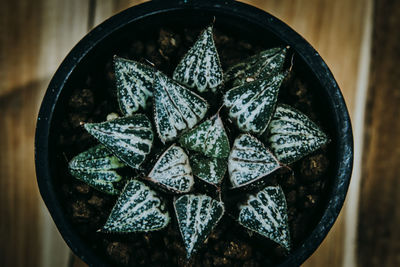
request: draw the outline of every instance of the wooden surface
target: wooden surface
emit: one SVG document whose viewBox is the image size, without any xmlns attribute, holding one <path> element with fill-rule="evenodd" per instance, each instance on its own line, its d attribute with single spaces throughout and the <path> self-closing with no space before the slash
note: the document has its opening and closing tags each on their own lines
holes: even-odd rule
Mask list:
<svg viewBox="0 0 400 267">
<path fill-rule="evenodd" d="M 58 0 L 3 0 L 0 4 L 0 195 L 0 236 L 3 241 L 0 246 L 0 266 L 85 266 L 80 260 L 74 257 L 68 260 L 68 249 L 60 238 L 42 204 L 37 188 L 34 171 L 33 142 L 36 117 L 41 100 L 51 76 L 68 52 L 91 28 L 117 12 L 143 1 L 77 0 L 62 1 Z M 400 244 L 400 231 L 397 226 L 400 222 L 400 214 L 396 208 L 400 193 L 400 183 L 396 178 L 400 164 L 400 142 L 392 144 L 400 132 L 399 112 L 400 98 L 399 72 L 395 65 L 400 58 L 398 37 L 395 32 L 399 27 L 400 6 L 393 1 L 383 0 L 376 4 L 376 26 L 387 30 L 383 32 L 375 30 L 372 76 L 367 113 L 366 135 L 366 151 L 363 161 L 363 169 L 358 237 L 357 258 L 360 266 L 399 266 Z M 356 98 L 360 73 L 361 51 L 364 44 L 365 22 L 368 18 L 368 0 L 269 0 L 247 0 L 246 2 L 265 10 L 284 21 L 306 38 L 319 52 L 331 69 L 342 90 L 352 117 L 363 121 L 363 117 L 358 116 L 356 106 L 360 106 Z M 351 266 L 343 263 L 345 256 L 354 251 L 345 249 L 346 229 L 345 224 L 351 221 L 343 215 L 357 216 L 359 212 L 349 213 L 342 212 L 332 230 L 321 246 L 303 266 Z"/>
<path fill-rule="evenodd" d="M 400 23 L 400 1 L 383 0 L 376 3 L 374 23 L 376 25 L 373 35 L 373 45 L 371 67 L 371 72 L 366 121 L 366 138 L 364 154 L 363 177 L 361 187 L 358 236 L 358 261 L 361 266 L 400 266 L 400 210 L 398 206 L 400 201 L 400 71 L 398 64 L 400 57 L 400 39 L 398 34 Z"/>
</svg>

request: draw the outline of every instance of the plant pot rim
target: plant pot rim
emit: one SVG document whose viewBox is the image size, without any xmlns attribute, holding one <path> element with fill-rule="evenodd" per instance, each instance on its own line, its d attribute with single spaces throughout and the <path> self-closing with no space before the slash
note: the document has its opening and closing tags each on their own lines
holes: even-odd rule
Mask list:
<svg viewBox="0 0 400 267">
<path fill-rule="evenodd" d="M 184 9 L 205 10 L 235 16 L 269 30 L 285 43 L 289 44 L 297 53 L 312 71 L 326 92 L 334 107 L 333 115 L 337 123 L 337 139 L 336 149 L 338 153 L 338 159 L 336 171 L 336 176 L 330 196 L 320 221 L 300 247 L 290 253 L 290 256 L 279 266 L 297 266 L 303 263 L 318 247 L 326 236 L 338 216 L 343 204 L 348 188 L 352 171 L 353 157 L 353 138 L 350 120 L 344 100 L 339 88 L 331 72 L 323 60 L 307 41 L 283 22 L 266 12 L 249 5 L 231 0 L 227 1 L 204 0 L 200 1 L 192 0 L 178 1 L 152 1 L 132 7 L 110 18 L 95 28 L 89 33 L 71 50 L 58 69 L 50 82 L 42 103 L 37 120 L 35 142 L 35 157 L 37 181 L 41 195 L 59 231 L 73 252 L 89 265 L 98 266 L 107 266 L 81 239 L 68 221 L 60 206 L 56 193 L 53 189 L 53 181 L 51 177 L 51 167 L 49 161 L 49 135 L 53 116 L 57 102 L 61 92 L 70 76 L 76 67 L 93 48 L 108 36 L 126 25 L 150 16 Z"/>
</svg>

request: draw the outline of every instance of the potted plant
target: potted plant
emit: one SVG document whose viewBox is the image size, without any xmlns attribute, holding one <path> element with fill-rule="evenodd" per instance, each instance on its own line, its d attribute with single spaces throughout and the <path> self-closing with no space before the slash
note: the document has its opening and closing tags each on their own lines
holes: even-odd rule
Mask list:
<svg viewBox="0 0 400 267">
<path fill-rule="evenodd" d="M 347 110 L 334 78 L 323 61 L 308 43 L 286 25 L 267 13 L 238 2 L 197 1 L 169 2 L 154 1 L 131 8 L 113 17 L 93 30 L 72 50 L 53 77 L 39 113 L 36 136 L 36 166 L 40 192 L 60 232 L 75 254 L 91 265 L 197 265 L 211 266 L 215 265 L 262 266 L 266 264 L 299 265 L 318 247 L 334 222 L 342 206 L 350 178 L 352 163 L 352 134 Z M 274 216 L 256 220 L 252 204 L 276 206 Z M 189 203 L 209 203 L 203 214 L 211 215 L 192 222 L 185 214 L 196 212 Z M 258 102 L 247 103 L 246 92 L 268 88 L 268 92 Z M 278 233 L 267 231 L 268 225 L 259 228 L 255 226 L 273 220 L 280 220 Z M 221 138 L 210 146 L 202 137 L 204 132 Z M 141 191 L 152 204 L 145 210 L 137 197 Z M 282 133 L 284 118 L 290 118 L 291 136 Z M 282 148 L 294 140 L 304 143 L 289 152 Z M 204 70 L 208 70 L 209 83 L 203 83 L 200 74 Z M 248 166 L 252 162 L 259 163 L 260 157 L 263 162 L 268 158 L 270 165 Z M 176 102 L 189 100 L 192 104 L 180 109 Z M 301 140 L 304 130 L 315 139 Z M 249 105 L 265 107 L 255 114 Z M 129 89 L 136 86 L 141 88 L 135 97 Z M 192 62 L 205 62 L 199 65 L 190 72 Z M 219 174 L 210 179 L 212 166 Z M 172 120 L 175 109 L 181 115 Z M 254 151 L 253 155 L 244 154 L 240 151 Z M 172 96 L 176 101 L 163 103 Z M 203 61 L 208 56 L 216 61 Z M 169 175 L 180 180 L 165 179 Z M 299 129 L 302 135 L 293 135 Z M 138 215 L 151 214 L 149 218 Z M 173 105 L 174 110 L 165 111 Z"/>
</svg>

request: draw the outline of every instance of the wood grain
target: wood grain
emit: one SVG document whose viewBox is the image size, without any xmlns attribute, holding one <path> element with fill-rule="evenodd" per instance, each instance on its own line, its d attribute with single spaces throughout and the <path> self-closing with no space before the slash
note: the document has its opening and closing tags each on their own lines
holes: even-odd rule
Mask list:
<svg viewBox="0 0 400 267">
<path fill-rule="evenodd" d="M 397 34 L 400 27 L 400 1 L 381 0 L 375 2 L 375 11 L 373 39 L 373 47 L 370 84 L 366 113 L 365 149 L 363 161 L 363 178 L 361 187 L 359 217 L 358 240 L 358 261 L 361 266 L 400 266 L 400 210 L 398 206 L 400 202 L 400 137 L 400 71 L 398 64 L 400 57 L 400 39 Z"/>
<path fill-rule="evenodd" d="M 68 252 L 66 245 L 60 238 L 58 233 L 44 236 L 43 231 L 49 231 L 48 225 L 42 224 L 43 220 L 40 208 L 41 199 L 37 188 L 34 165 L 34 139 L 36 118 L 41 101 L 51 76 L 67 53 L 73 46 L 87 31 L 88 1 L 36 0 L 38 1 L 19 0 L 15 1 L 2 1 L 0 9 L 0 147 L 0 234 L 2 241 L 0 245 L 0 266 L 56 266 L 60 261 L 61 250 Z M 50 246 L 42 246 L 43 238 L 47 238 Z M 48 216 L 47 211 L 43 215 Z"/>
</svg>

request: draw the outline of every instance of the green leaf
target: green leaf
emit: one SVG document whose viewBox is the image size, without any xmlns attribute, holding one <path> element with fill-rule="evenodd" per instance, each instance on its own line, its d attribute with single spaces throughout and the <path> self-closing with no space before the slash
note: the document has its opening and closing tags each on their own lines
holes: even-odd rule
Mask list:
<svg viewBox="0 0 400 267">
<path fill-rule="evenodd" d="M 213 27 L 209 25 L 200 35 L 198 39 L 193 46 L 179 63 L 173 74 L 173 79 L 185 85 L 190 88 L 196 88 L 200 92 L 204 92 L 210 90 L 215 93 L 218 87 L 223 81 L 223 75 L 218 54 L 213 39 Z"/>
<path fill-rule="evenodd" d="M 229 110 L 228 115 L 236 124 L 241 131 L 256 134 L 260 134 L 264 132 L 268 125 L 273 114 L 277 100 L 280 87 L 282 82 L 286 75 L 286 73 L 281 73 L 267 80 L 265 79 L 258 80 L 233 88 L 226 93 L 224 97 L 224 104 Z"/>
<path fill-rule="evenodd" d="M 107 194 L 115 195 L 121 193 L 118 189 L 114 187 L 114 184 L 120 182 L 123 178 L 114 170 L 116 169 L 124 167 L 125 165 L 107 149 L 102 145 L 98 145 L 81 153 L 73 158 L 69 163 L 69 171 L 74 177 L 86 183 L 92 187 Z"/>
<path fill-rule="evenodd" d="M 213 199 L 206 195 L 183 195 L 174 202 L 174 205 L 180 231 L 185 245 L 188 259 L 195 253 L 204 242 L 222 217 L 224 213 L 224 207 L 223 203 Z"/>
<path fill-rule="evenodd" d="M 184 130 L 188 130 L 194 127 L 200 120 L 204 118 L 208 108 L 207 102 L 202 98 L 188 89 L 179 84 L 160 72 L 157 72 L 155 76 L 154 87 L 154 96 L 155 106 L 154 114 L 156 127 L 160 138 L 163 143 L 176 139 L 179 133 Z"/>
<path fill-rule="evenodd" d="M 230 180 L 234 188 L 237 187 L 245 186 L 270 174 L 281 167 L 278 161 L 268 149 L 257 139 L 247 134 L 241 134 L 235 141 L 228 160 L 228 169 L 230 177 Z"/>
<path fill-rule="evenodd" d="M 126 185 L 112 210 L 110 215 L 101 231 L 121 233 L 138 232 L 146 232 L 158 230 L 164 228 L 169 223 L 170 219 L 167 211 L 157 194 L 142 182 L 135 180 L 129 180 Z"/>
<path fill-rule="evenodd" d="M 292 163 L 313 152 L 329 142 L 327 135 L 313 122 L 305 115 L 299 111 L 287 105 L 278 105 L 272 120 L 266 132 L 268 141 L 273 152 L 278 159 L 280 161 L 286 164 Z"/>
<path fill-rule="evenodd" d="M 229 145 L 229 140 L 226 133 L 221 119 L 218 113 L 216 115 L 202 123 L 189 132 L 185 133 L 181 136 L 179 140 L 180 144 L 184 147 L 201 153 L 205 155 L 210 157 L 221 158 L 227 158 L 229 155 L 230 146 Z"/>
<path fill-rule="evenodd" d="M 105 146 L 111 150 L 117 157 L 131 167 L 136 169 L 144 162 L 146 155 L 150 152 L 153 141 L 153 133 L 149 119 L 144 115 L 139 114 L 128 117 L 123 117 L 100 123 L 88 123 L 84 124 L 85 129 Z"/>
<path fill-rule="evenodd" d="M 159 184 L 163 187 L 173 192 L 182 193 L 186 193 L 192 190 L 194 184 L 194 180 L 191 167 L 189 164 L 189 160 L 187 155 L 182 148 L 175 145 L 172 145 L 162 154 L 149 174 L 148 177 L 152 182 Z"/>
<path fill-rule="evenodd" d="M 190 163 L 192 167 L 193 174 L 202 180 L 208 183 L 216 185 L 220 184 L 224 176 L 227 169 L 227 163 L 226 159 L 214 158 L 206 157 L 200 154 L 195 154 L 190 156 Z"/>
<path fill-rule="evenodd" d="M 284 247 L 289 251 L 291 246 L 290 243 L 290 236 L 288 224 L 287 207 L 285 196 L 282 190 L 279 186 L 268 186 L 256 194 L 249 197 L 246 204 L 240 207 L 239 219 L 239 223 L 245 227 L 257 233 L 270 239 Z"/>
<path fill-rule="evenodd" d="M 141 106 L 144 110 L 147 106 L 147 101 L 153 95 L 152 90 L 155 70 L 151 67 L 132 60 L 125 59 L 115 56 L 114 61 L 115 75 L 117 92 L 119 105 L 121 110 L 124 115 L 131 115 L 137 111 Z"/>
<path fill-rule="evenodd" d="M 225 82 L 232 82 L 233 86 L 237 86 L 245 84 L 245 83 L 260 79 L 264 79 L 268 80 L 275 76 L 282 71 L 283 66 L 288 49 L 287 47 L 276 47 L 261 52 L 246 59 L 240 63 L 229 68 L 225 74 L 224 79 Z"/>
</svg>

